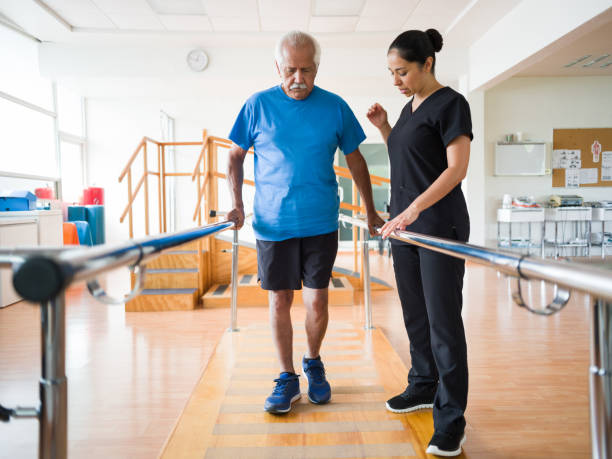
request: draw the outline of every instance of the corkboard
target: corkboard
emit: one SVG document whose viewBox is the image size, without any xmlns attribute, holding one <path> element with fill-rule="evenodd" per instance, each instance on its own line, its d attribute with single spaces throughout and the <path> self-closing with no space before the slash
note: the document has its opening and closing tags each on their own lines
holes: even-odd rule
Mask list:
<svg viewBox="0 0 612 459">
<path fill-rule="evenodd" d="M 559 150 L 563 149 L 572 150 L 580 150 L 581 164 L 581 169 L 587 169 L 592 168 L 597 169 L 597 183 L 580 184 L 579 187 L 612 187 L 612 180 L 602 181 L 602 168 L 603 152 L 608 151 L 612 151 L 612 128 L 593 128 L 591 129 L 553 129 L 553 150 Z M 552 169 L 552 187 L 566 187 L 566 169 Z M 596 140 L 601 146 L 601 152 L 599 156 L 599 160 L 595 163 L 592 146 Z"/>
</svg>

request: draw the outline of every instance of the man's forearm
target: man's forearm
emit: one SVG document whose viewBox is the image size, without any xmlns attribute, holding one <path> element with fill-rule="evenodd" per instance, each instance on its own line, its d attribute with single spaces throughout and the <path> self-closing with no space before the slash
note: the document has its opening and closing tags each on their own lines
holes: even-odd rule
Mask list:
<svg viewBox="0 0 612 459">
<path fill-rule="evenodd" d="M 243 179 L 244 174 L 243 167 L 243 161 L 238 158 L 230 156 L 228 164 L 228 174 L 227 174 L 230 192 L 232 197 L 233 206 L 234 208 L 243 207 L 242 193 Z"/>
</svg>

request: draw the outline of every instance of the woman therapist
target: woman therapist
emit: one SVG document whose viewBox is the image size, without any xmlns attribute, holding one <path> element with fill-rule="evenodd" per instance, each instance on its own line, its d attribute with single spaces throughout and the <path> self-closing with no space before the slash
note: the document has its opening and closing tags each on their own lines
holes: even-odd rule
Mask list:
<svg viewBox="0 0 612 459">
<path fill-rule="evenodd" d="M 472 129 L 469 105 L 462 95 L 438 82 L 435 77 L 435 55 L 442 47 L 442 38 L 438 31 L 430 29 L 426 31 L 411 30 L 400 34 L 390 45 L 387 55 L 388 66 L 395 85 L 404 96 L 412 98 L 406 105 L 394 127 L 389 124 L 386 111 L 377 103 L 369 109 L 367 117 L 380 131 L 388 147 L 391 172 L 391 219 L 381 229 L 383 237 L 388 237 L 396 230 L 404 230 L 467 242 L 469 235 L 469 217 L 461 186 L 468 167 Z M 396 280 L 406 329 L 409 337 L 412 367 L 408 374 L 408 385 L 405 391 L 387 401 L 387 409 L 398 414 L 433 407 L 434 433 L 426 453 L 444 456 L 455 456 L 461 453 L 464 435 L 468 387 L 467 349 L 461 311 L 465 261 L 392 239 L 392 251 Z"/>
</svg>

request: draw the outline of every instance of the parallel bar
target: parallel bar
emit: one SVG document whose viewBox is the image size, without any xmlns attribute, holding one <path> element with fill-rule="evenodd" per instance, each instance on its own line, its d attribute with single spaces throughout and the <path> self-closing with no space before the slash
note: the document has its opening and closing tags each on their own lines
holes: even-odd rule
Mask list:
<svg viewBox="0 0 612 459">
<path fill-rule="evenodd" d="M 461 243 L 454 240 L 440 238 L 404 231 L 397 231 L 391 236 L 395 239 L 459 258 L 492 267 L 506 274 L 536 280 L 543 280 L 557 285 L 591 294 L 597 298 L 612 301 L 612 272 L 585 264 L 555 260 L 549 260 L 525 256 L 499 250 L 493 250 L 474 245 Z"/>
<path fill-rule="evenodd" d="M 116 245 L 104 245 L 66 250 L 25 249 L 0 249 L 0 261 L 4 262 L 7 257 L 26 257 L 26 261 L 14 268 L 13 283 L 17 292 L 26 299 L 37 302 L 48 301 L 60 293 L 74 281 L 89 279 L 97 275 L 122 266 L 142 263 L 157 256 L 162 252 L 170 249 L 234 226 L 233 222 L 225 221 L 169 234 L 164 234 Z M 34 278 L 38 282 L 31 282 Z"/>
<path fill-rule="evenodd" d="M 364 299 L 364 328 L 368 330 L 374 328 L 372 324 L 371 292 L 370 266 L 369 261 L 369 251 L 368 230 L 362 227 L 362 268 L 364 284 L 363 283 Z"/>
<path fill-rule="evenodd" d="M 65 296 L 63 292 L 52 300 L 41 304 L 41 323 L 42 327 L 41 340 L 41 347 L 42 355 L 41 362 L 40 397 L 41 403 L 39 429 L 39 459 L 65 459 L 67 455 L 67 382 L 65 372 Z"/>
<path fill-rule="evenodd" d="M 598 459 L 608 459 L 612 457 L 612 398 L 612 303 L 596 300 L 592 309 L 591 365 L 589 374 L 590 386 L 590 411 L 591 425 L 592 457 Z"/>
<path fill-rule="evenodd" d="M 230 328 L 229 330 L 233 332 L 238 331 L 237 324 L 237 302 L 238 280 L 238 269 L 239 235 L 238 229 L 235 228 L 233 232 L 232 253 L 231 278 L 231 313 Z"/>
</svg>

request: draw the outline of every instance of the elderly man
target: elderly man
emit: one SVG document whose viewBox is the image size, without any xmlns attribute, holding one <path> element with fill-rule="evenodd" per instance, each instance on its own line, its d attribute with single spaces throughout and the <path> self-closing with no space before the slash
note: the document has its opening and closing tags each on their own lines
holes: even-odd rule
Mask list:
<svg viewBox="0 0 612 459">
<path fill-rule="evenodd" d="M 245 220 L 242 196 L 243 164 L 248 148 L 255 146 L 255 193 L 253 226 L 257 240 L 258 275 L 262 288 L 269 291 L 270 320 L 281 369 L 272 393 L 265 401 L 264 410 L 273 413 L 286 413 L 300 396 L 299 382 L 293 364 L 293 333 L 290 312 L 295 290 L 302 289 L 306 313 L 307 352 L 301 363 L 309 383 L 308 396 L 311 403 L 324 404 L 331 399 L 331 391 L 319 353 L 328 323 L 328 287 L 338 247 L 338 187 L 333 168 L 334 153 L 338 147 L 342 150 L 366 207 L 370 232 L 374 235 L 374 227 L 384 223 L 375 211 L 367 166 L 358 148 L 365 135 L 349 106 L 338 96 L 314 85 L 320 58 L 320 48 L 313 36 L 295 30 L 283 36 L 276 46 L 276 66 L 282 84 L 255 94 L 248 99 L 242 108 L 229 136 L 233 143 L 229 154 L 228 175 L 234 208 L 228 215 L 240 228 Z"/>
</svg>

